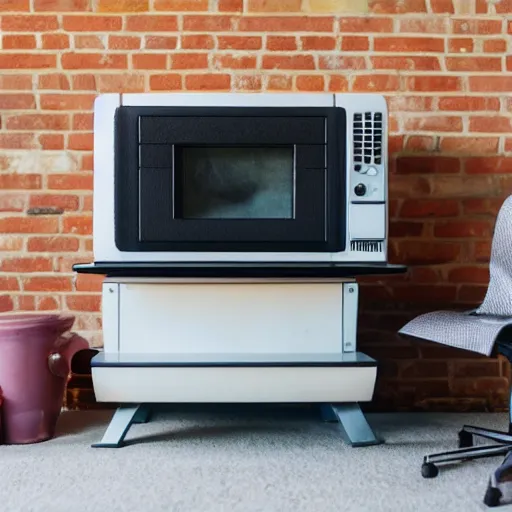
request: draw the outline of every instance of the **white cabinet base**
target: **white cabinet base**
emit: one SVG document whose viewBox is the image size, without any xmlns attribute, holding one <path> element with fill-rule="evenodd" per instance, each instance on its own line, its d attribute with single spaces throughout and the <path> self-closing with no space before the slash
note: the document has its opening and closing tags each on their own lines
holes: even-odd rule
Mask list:
<svg viewBox="0 0 512 512">
<path fill-rule="evenodd" d="M 98 447 L 120 447 L 131 424 L 146 419 L 151 404 L 170 403 L 316 403 L 322 406 L 323 415 L 340 422 L 348 442 L 355 446 L 379 443 L 357 405 L 372 399 L 376 378 L 377 362 L 356 350 L 357 314 L 357 285 L 354 280 L 218 280 L 127 278 L 105 280 L 103 291 L 103 305 L 105 350 L 92 359 L 92 376 L 96 398 L 99 402 L 120 403 L 120 407 Z"/>
</svg>

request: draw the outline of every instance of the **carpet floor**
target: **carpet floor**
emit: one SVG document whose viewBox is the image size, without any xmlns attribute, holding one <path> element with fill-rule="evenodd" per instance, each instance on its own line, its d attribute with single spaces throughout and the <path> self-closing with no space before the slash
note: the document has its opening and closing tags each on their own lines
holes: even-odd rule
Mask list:
<svg viewBox="0 0 512 512">
<path fill-rule="evenodd" d="M 507 422 L 507 414 L 376 414 L 367 416 L 376 432 L 387 440 L 384 445 L 354 449 L 344 444 L 336 424 L 322 423 L 312 410 L 268 408 L 204 408 L 200 410 L 186 409 L 157 411 L 149 424 L 132 426 L 127 438 L 127 445 L 120 449 L 92 449 L 90 444 L 100 440 L 113 411 L 66 412 L 60 416 L 56 438 L 43 443 L 21 446 L 0 446 L 0 510 L 7 512 L 117 512 L 158 512 L 162 511 L 233 512 L 325 512 L 380 511 L 429 512 L 437 509 L 443 512 L 465 512 L 489 510 L 482 502 L 490 473 L 500 464 L 502 456 L 443 466 L 437 479 L 424 480 L 419 472 L 424 454 L 456 448 L 457 432 L 463 424 L 474 424 L 502 430 Z M 498 509 L 512 509 L 506 503 Z"/>
</svg>

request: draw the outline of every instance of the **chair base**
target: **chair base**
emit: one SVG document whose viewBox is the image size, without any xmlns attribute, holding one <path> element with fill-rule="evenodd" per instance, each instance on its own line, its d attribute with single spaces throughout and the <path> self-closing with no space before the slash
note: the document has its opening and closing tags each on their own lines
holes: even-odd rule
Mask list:
<svg viewBox="0 0 512 512">
<path fill-rule="evenodd" d="M 512 451 L 512 423 L 509 427 L 509 432 L 498 431 L 469 425 L 464 425 L 459 434 L 459 449 L 450 451 L 425 455 L 421 469 L 421 473 L 424 478 L 435 478 L 439 473 L 439 469 L 436 463 L 455 462 L 497 456 L 501 455 L 506 456 Z M 488 507 L 495 507 L 499 505 L 502 494 L 495 474 L 490 480 L 483 501 Z M 480 437 L 494 441 L 492 444 L 476 446 L 472 445 L 474 436 Z"/>
</svg>

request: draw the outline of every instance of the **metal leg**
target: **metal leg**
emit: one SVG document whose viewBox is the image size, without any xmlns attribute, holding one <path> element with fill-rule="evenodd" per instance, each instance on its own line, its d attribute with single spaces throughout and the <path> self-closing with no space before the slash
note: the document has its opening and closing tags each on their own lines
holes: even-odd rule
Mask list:
<svg viewBox="0 0 512 512">
<path fill-rule="evenodd" d="M 451 462 L 489 457 L 506 454 L 512 450 L 512 445 L 485 445 L 483 446 L 473 447 L 427 455 L 424 458 L 424 463 L 436 463 Z"/>
<path fill-rule="evenodd" d="M 508 443 L 512 444 L 512 436 L 504 432 L 473 426 L 468 425 L 464 425 L 461 431 L 484 438 L 496 441 L 502 443 Z"/>
<path fill-rule="evenodd" d="M 144 405 L 140 405 L 138 410 L 135 415 L 132 421 L 132 424 L 140 424 L 147 423 L 150 419 L 152 411 L 150 406 L 146 404 L 142 404 Z"/>
<path fill-rule="evenodd" d="M 380 444 L 384 442 L 382 439 L 378 439 L 372 430 L 358 404 L 352 404 L 335 405 L 331 406 L 334 413 L 337 417 L 339 421 L 348 443 L 354 447 L 360 447 Z"/>
<path fill-rule="evenodd" d="M 338 418 L 336 414 L 335 414 L 331 405 L 329 404 L 321 404 L 320 407 L 320 412 L 322 420 L 322 421 L 327 422 L 338 422 Z"/>
<path fill-rule="evenodd" d="M 142 415 L 141 409 L 144 413 L 144 406 L 140 405 L 123 405 L 118 408 L 114 414 L 108 427 L 101 441 L 92 445 L 93 448 L 118 448 L 122 446 L 125 437 L 131 425 L 136 422 L 137 415 Z"/>
</svg>

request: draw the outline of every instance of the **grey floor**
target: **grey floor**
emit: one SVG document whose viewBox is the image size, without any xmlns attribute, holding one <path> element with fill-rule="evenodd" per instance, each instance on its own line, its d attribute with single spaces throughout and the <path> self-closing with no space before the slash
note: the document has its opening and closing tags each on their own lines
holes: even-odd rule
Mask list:
<svg viewBox="0 0 512 512">
<path fill-rule="evenodd" d="M 436 479 L 426 480 L 421 477 L 420 468 L 423 454 L 456 447 L 457 430 L 465 423 L 503 429 L 507 421 L 506 414 L 403 414 L 369 415 L 369 419 L 377 432 L 385 437 L 386 445 L 354 449 L 344 444 L 336 424 L 322 423 L 312 411 L 291 409 L 230 408 L 196 409 L 159 411 L 149 424 L 133 426 L 127 438 L 128 445 L 120 449 L 94 449 L 89 446 L 100 439 L 113 412 L 108 411 L 70 412 L 62 413 L 56 437 L 44 443 L 21 446 L 0 446 L 0 510 L 5 512 L 172 511 L 253 511 L 278 512 L 421 511 L 464 512 L 489 510 L 482 502 L 489 474 L 502 461 L 500 457 L 467 462 L 443 468 Z M 498 510 L 510 510 L 512 506 L 504 504 Z"/>
</svg>

